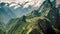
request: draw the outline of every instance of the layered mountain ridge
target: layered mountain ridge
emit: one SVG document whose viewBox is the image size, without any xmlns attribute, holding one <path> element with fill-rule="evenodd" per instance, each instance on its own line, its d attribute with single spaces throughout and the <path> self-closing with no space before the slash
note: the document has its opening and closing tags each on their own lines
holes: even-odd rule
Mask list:
<svg viewBox="0 0 60 34">
<path fill-rule="evenodd" d="M 58 9 L 59 11 L 59 9 L 54 6 L 49 0 L 46 0 L 41 6 L 38 10 L 33 10 L 29 13 L 20 17 L 21 18 L 14 18 L 10 19 L 9 23 L 7 23 L 6 28 L 4 28 L 0 29 L 2 31 L 0 33 L 3 34 L 53 34 L 51 33 L 55 34 L 58 34 L 60 31 L 58 26 L 60 25 L 57 25 L 60 24 L 60 22 L 57 21 L 59 18 L 58 19 L 59 13 Z M 50 31 L 51 31 L 51 32 L 50 33 Z M 57 23 L 58 22 L 58 24 Z"/>
</svg>

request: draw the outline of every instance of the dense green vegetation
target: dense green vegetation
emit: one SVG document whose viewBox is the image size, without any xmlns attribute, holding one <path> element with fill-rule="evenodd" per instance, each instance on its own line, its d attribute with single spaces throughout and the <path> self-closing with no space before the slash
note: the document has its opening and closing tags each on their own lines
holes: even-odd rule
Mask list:
<svg viewBox="0 0 60 34">
<path fill-rule="evenodd" d="M 60 8 L 56 8 L 54 5 L 53 3 L 52 5 L 53 1 L 52 3 L 48 0 L 46 0 L 41 6 L 38 10 L 33 10 L 29 13 L 25 15 L 22 16 L 22 17 L 14 19 L 10 19 L 9 23 L 5 26 L 7 27 L 5 28 L 2 27 L 4 26 L 0 27 L 0 34 L 60 34 L 59 25 L 60 27 L 59 16 L 60 18 L 59 14 L 59 10 Z M 2 24 L 1 23 L 1 25 L 2 25 Z"/>
</svg>

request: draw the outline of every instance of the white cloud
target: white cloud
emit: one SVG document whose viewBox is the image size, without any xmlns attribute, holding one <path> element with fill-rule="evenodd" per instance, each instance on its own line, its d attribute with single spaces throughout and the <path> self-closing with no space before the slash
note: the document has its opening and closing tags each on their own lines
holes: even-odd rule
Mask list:
<svg viewBox="0 0 60 34">
<path fill-rule="evenodd" d="M 29 1 L 29 2 L 25 4 L 23 8 L 28 8 L 29 6 L 38 7 L 46 0 L 31 0 L 33 1 Z"/>
<path fill-rule="evenodd" d="M 17 8 L 22 6 L 18 5 L 14 7 L 14 9 L 18 9 Z"/>
<path fill-rule="evenodd" d="M 57 0 L 57 3 L 55 4 L 59 5 L 60 4 L 60 0 Z"/>
<path fill-rule="evenodd" d="M 8 7 L 11 7 L 16 5 L 18 4 L 12 4 Z"/>
<path fill-rule="evenodd" d="M 29 6 L 33 6 L 35 3 L 32 1 L 27 3 L 22 7 L 24 8 L 28 8 Z"/>
<path fill-rule="evenodd" d="M 41 0 L 37 2 L 34 6 L 34 7 L 38 7 L 41 6 L 41 5 L 44 1 L 45 0 Z"/>
<path fill-rule="evenodd" d="M 59 4 L 60 6 L 60 0 L 56 0 L 56 6 L 57 8 Z"/>
<path fill-rule="evenodd" d="M 28 8 L 30 6 L 34 7 L 38 7 L 46 0 L 2 0 L 2 2 L 9 2 L 9 3 L 13 2 L 22 4 L 26 3 L 26 4 L 22 7 L 24 8 Z M 10 7 L 14 6 L 14 5 L 18 6 L 15 4 L 11 4 Z M 27 3 L 25 2 L 29 2 Z"/>
</svg>

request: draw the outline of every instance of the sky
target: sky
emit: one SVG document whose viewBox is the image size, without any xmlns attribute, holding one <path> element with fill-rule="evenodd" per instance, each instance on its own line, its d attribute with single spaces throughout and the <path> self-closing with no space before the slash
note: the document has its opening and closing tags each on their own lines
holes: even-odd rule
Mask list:
<svg viewBox="0 0 60 34">
<path fill-rule="evenodd" d="M 29 2 L 28 3 L 24 5 L 24 9 L 25 8 L 29 7 L 29 5 L 36 7 L 40 6 L 43 2 L 44 1 L 46 0 L 0 0 L 0 2 L 14 2 L 22 4 L 24 4 L 25 2 Z M 56 6 L 57 5 L 59 5 L 60 4 L 60 0 L 57 0 Z"/>
<path fill-rule="evenodd" d="M 26 2 L 28 2 L 25 6 L 24 4 L 24 8 L 30 7 L 28 6 L 30 5 L 36 7 L 40 6 L 41 5 L 43 1 L 46 1 L 44 0 L 17 0 L 19 1 L 15 0 L 0 0 L 2 2 L 14 2 L 22 4 Z M 55 4 L 59 5 L 60 4 L 60 0 L 57 0 L 57 3 Z M 39 4 L 40 4 L 40 5 L 39 6 Z"/>
<path fill-rule="evenodd" d="M 38 7 L 46 0 L 17 0 L 19 1 L 15 0 L 1 0 L 1 2 L 6 2 L 10 3 L 13 2 L 23 4 L 26 3 L 26 4 L 25 4 L 23 8 L 28 8 L 29 6 Z M 27 3 L 26 2 L 27 2 L 29 3 Z"/>
<path fill-rule="evenodd" d="M 57 0 L 57 5 L 59 5 L 60 4 L 60 0 Z"/>
</svg>

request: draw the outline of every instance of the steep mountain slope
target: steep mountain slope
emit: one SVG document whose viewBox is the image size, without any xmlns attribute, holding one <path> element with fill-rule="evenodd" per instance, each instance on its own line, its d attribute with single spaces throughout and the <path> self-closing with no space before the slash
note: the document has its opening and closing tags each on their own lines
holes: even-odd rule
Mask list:
<svg viewBox="0 0 60 34">
<path fill-rule="evenodd" d="M 57 26 L 55 24 L 59 25 L 57 24 L 57 20 L 58 16 L 57 18 L 58 14 L 58 9 L 54 7 L 56 6 L 52 6 L 54 5 L 48 0 L 46 0 L 41 6 L 38 10 L 33 10 L 29 13 L 20 17 L 21 18 L 10 19 L 9 23 L 6 25 L 6 30 L 4 31 L 3 29 L 1 33 L 0 31 L 1 34 L 58 34 L 60 31 L 58 29 L 57 31 Z M 4 32 L 6 33 L 3 33 Z"/>
<path fill-rule="evenodd" d="M 41 33 L 40 34 L 44 33 L 45 34 L 46 34 L 52 33 L 50 34 L 55 33 L 54 28 L 51 26 L 55 26 L 56 21 L 57 17 L 56 14 L 57 16 L 57 12 L 58 10 L 54 7 L 52 7 L 52 3 L 51 5 L 50 1 L 45 1 L 42 5 L 38 10 L 34 10 L 32 11 L 28 14 L 26 14 L 26 15 L 19 18 L 14 22 L 15 24 L 14 23 L 10 30 L 8 30 L 8 34 L 33 34 L 32 30 L 33 31 L 35 29 L 36 29 L 38 33 L 36 33 L 34 33 L 35 34 Z M 54 32 L 49 32 L 49 31 L 53 31 Z M 54 13 L 54 11 L 55 11 L 55 12 Z M 11 20 L 11 22 L 12 22 L 12 21 Z M 39 31 L 40 31 L 41 32 L 39 32 Z M 48 32 L 49 33 L 47 33 L 47 32 Z"/>
</svg>

